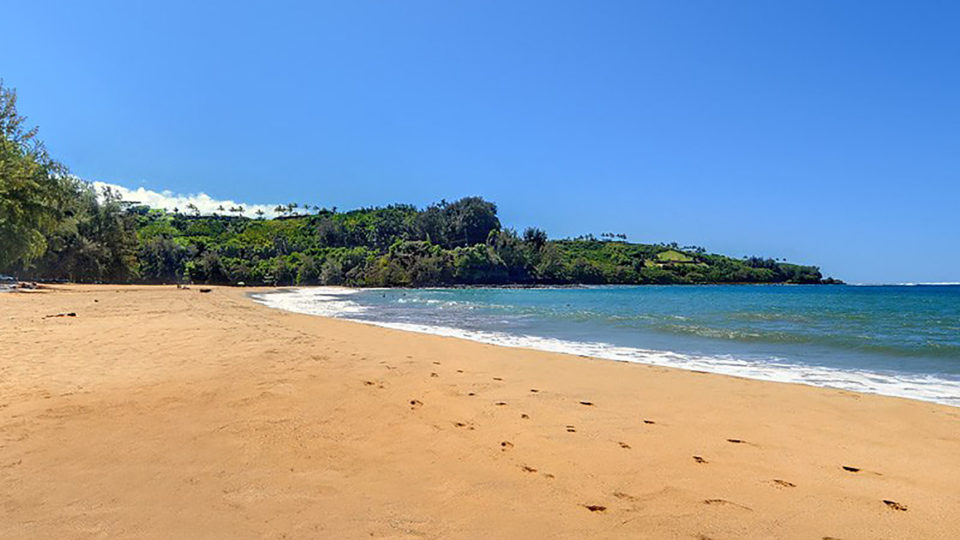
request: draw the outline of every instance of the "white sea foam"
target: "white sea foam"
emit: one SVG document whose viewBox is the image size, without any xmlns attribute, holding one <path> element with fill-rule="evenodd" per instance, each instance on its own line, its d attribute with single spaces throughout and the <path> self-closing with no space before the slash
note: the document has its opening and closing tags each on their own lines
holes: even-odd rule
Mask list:
<svg viewBox="0 0 960 540">
<path fill-rule="evenodd" d="M 721 374 L 770 381 L 801 384 L 915 399 L 960 407 L 960 382 L 931 375 L 918 375 L 835 368 L 787 363 L 773 359 L 756 360 L 724 355 L 694 355 L 665 351 L 616 346 L 608 343 L 572 341 L 528 335 L 516 335 L 500 332 L 472 330 L 441 326 L 356 319 L 351 316 L 367 311 L 365 307 L 350 300 L 349 296 L 360 291 L 347 288 L 319 287 L 297 289 L 251 296 L 269 307 L 300 313 L 341 318 L 393 329 L 465 339 L 495 345 L 577 355 L 602 359 L 639 363 Z"/>
<path fill-rule="evenodd" d="M 276 292 L 250 295 L 253 299 L 270 307 L 298 313 L 332 317 L 343 317 L 364 312 L 365 308 L 347 299 L 350 295 L 360 291 L 354 289 L 339 287 L 312 287 L 308 288 L 289 289 Z"/>
</svg>

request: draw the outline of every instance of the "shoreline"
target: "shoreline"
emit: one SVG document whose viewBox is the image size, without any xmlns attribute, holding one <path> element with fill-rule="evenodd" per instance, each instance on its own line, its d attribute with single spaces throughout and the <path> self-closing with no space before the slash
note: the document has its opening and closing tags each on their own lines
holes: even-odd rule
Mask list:
<svg viewBox="0 0 960 540">
<path fill-rule="evenodd" d="M 601 341 L 579 340 L 487 330 L 472 330 L 451 326 L 441 326 L 432 324 L 365 319 L 353 316 L 368 308 L 349 300 L 354 294 L 375 290 L 408 290 L 387 288 L 369 289 L 340 286 L 307 286 L 303 287 L 286 287 L 246 294 L 251 300 L 273 309 L 335 319 L 420 334 L 450 337 L 497 346 L 570 355 L 601 360 L 659 366 L 697 372 L 702 372 L 762 381 L 804 385 L 816 388 L 829 388 L 874 395 L 896 397 L 960 408 L 960 382 L 932 374 L 902 372 L 861 368 L 842 368 L 785 361 L 753 362 L 731 355 L 690 354 L 669 350 L 616 345 Z M 270 296 L 276 294 L 295 294 L 299 291 L 313 292 L 324 297 L 322 305 L 310 301 L 307 307 L 297 303 L 270 302 Z M 938 388 L 938 392 L 925 390 L 924 386 Z M 949 394 L 951 388 L 957 395 Z"/>
<path fill-rule="evenodd" d="M 80 536 L 305 537 L 514 537 L 530 531 L 557 537 L 947 537 L 959 529 L 960 413 L 953 407 L 905 399 L 497 346 L 276 310 L 255 303 L 244 294 L 273 290 L 213 287 L 210 294 L 159 286 L 69 286 L 0 297 L 0 328 L 7 344 L 0 359 L 0 537 Z M 77 312 L 77 318 L 42 318 L 60 312 Z"/>
</svg>

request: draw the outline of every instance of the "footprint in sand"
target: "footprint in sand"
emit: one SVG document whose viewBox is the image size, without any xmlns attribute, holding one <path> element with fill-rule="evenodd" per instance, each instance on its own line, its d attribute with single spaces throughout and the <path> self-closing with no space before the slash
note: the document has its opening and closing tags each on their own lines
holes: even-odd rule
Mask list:
<svg viewBox="0 0 960 540">
<path fill-rule="evenodd" d="M 522 414 L 521 415 L 521 419 L 529 419 L 529 415 L 528 415 L 524 413 Z"/>
<path fill-rule="evenodd" d="M 458 421 L 453 423 L 455 427 L 462 428 L 466 428 L 469 430 L 473 430 L 476 428 L 471 424 L 460 422 Z"/>
<path fill-rule="evenodd" d="M 524 472 L 531 473 L 536 473 L 538 469 L 525 465 L 521 466 L 521 468 Z"/>
<path fill-rule="evenodd" d="M 435 365 L 440 365 L 442 364 L 438 361 L 433 361 L 435 362 L 431 362 Z"/>
<path fill-rule="evenodd" d="M 856 473 L 861 471 L 861 469 L 857 467 L 847 466 L 843 465 L 845 466 L 842 466 L 842 469 L 848 472 Z"/>
<path fill-rule="evenodd" d="M 779 479 L 774 479 L 770 481 L 773 484 L 777 487 L 780 487 L 793 488 L 797 486 L 791 482 Z"/>
<path fill-rule="evenodd" d="M 502 381 L 504 380 L 500 377 L 493 377 L 492 379 L 496 381 Z"/>
<path fill-rule="evenodd" d="M 420 400 L 415 399 L 411 400 L 410 399 L 411 410 L 416 409 L 422 406 L 423 404 Z"/>
<path fill-rule="evenodd" d="M 457 370 L 456 371 L 456 372 L 461 374 L 465 372 L 464 371 L 459 369 Z"/>
<path fill-rule="evenodd" d="M 652 425 L 656 423 L 656 422 L 651 420 L 645 419 L 644 418 L 643 423 L 646 424 Z"/>
<path fill-rule="evenodd" d="M 589 401 L 580 401 L 578 402 L 582 405 L 588 406 L 592 406 L 595 404 Z"/>
<path fill-rule="evenodd" d="M 628 444 L 624 442 L 618 442 L 619 446 L 624 449 L 631 449 L 631 446 Z"/>
<path fill-rule="evenodd" d="M 891 500 L 883 500 L 883 503 L 893 510 L 902 511 L 907 511 L 907 506 Z"/>
<path fill-rule="evenodd" d="M 5 465 L 0 465 L 0 469 L 12 468 L 18 466 L 22 464 L 22 458 L 21 458 L 16 461 L 12 462 L 11 462 Z"/>
<path fill-rule="evenodd" d="M 723 499 L 707 499 L 702 502 L 708 505 L 734 506 L 747 510 L 753 510 L 746 506 Z"/>
<path fill-rule="evenodd" d="M 614 492 L 613 495 L 615 497 L 622 500 L 634 501 L 637 500 L 637 497 L 628 494 L 623 492 Z"/>
<path fill-rule="evenodd" d="M 434 372 L 431 372 L 430 377 L 435 378 L 435 377 L 439 377 L 438 373 Z"/>
<path fill-rule="evenodd" d="M 550 479 L 554 479 L 555 477 L 556 476 L 550 473 L 543 473 L 543 476 L 546 478 Z"/>
<path fill-rule="evenodd" d="M 537 393 L 540 391 L 537 389 L 530 389 L 530 392 L 533 393 Z"/>
<path fill-rule="evenodd" d="M 588 504 L 583 504 L 582 506 L 592 512 L 605 512 L 607 509 L 607 507 L 602 505 Z"/>
<path fill-rule="evenodd" d="M 566 431 L 572 433 L 576 432 L 575 426 L 571 425 L 567 425 L 566 427 Z"/>
<path fill-rule="evenodd" d="M 500 443 L 501 449 L 501 451 L 506 451 L 513 448 L 514 446 L 511 442 L 507 441 L 503 441 Z"/>
<path fill-rule="evenodd" d="M 699 464 L 706 464 L 709 462 L 700 456 L 693 456 L 694 461 Z"/>
<path fill-rule="evenodd" d="M 495 405 L 498 406 L 506 406 L 507 404 L 508 403 L 501 401 L 495 402 Z"/>
<path fill-rule="evenodd" d="M 728 442 L 736 444 L 741 444 L 746 442 L 740 439 L 735 439 L 731 438 L 726 441 Z"/>
<path fill-rule="evenodd" d="M 470 392 L 466 395 L 470 396 L 474 396 L 477 395 L 473 392 Z"/>
</svg>

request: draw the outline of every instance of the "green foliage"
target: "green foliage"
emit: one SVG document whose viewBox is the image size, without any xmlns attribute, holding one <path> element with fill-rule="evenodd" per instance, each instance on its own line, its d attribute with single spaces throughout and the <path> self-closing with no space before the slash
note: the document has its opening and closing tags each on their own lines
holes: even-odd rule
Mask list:
<svg viewBox="0 0 960 540">
<path fill-rule="evenodd" d="M 549 240 L 541 230 L 527 230 L 522 237 L 488 220 L 483 242 L 458 246 L 444 234 L 449 247 L 433 242 L 423 223 L 432 223 L 444 231 L 463 231 L 445 221 L 449 216 L 436 210 L 458 204 L 441 203 L 421 211 L 405 206 L 356 210 L 349 213 L 257 219 L 240 217 L 181 215 L 121 208 L 110 202 L 76 213 L 88 225 L 80 227 L 65 219 L 48 240 L 51 247 L 36 265 L 41 276 L 81 280 L 140 281 L 159 284 L 185 280 L 205 283 L 262 285 L 435 286 L 466 284 L 687 284 L 710 283 L 819 283 L 822 278 L 817 268 L 754 258 L 742 260 L 674 247 L 592 239 Z M 122 239 L 136 237 L 138 244 L 131 249 Z M 477 239 L 480 229 L 467 233 L 467 238 Z M 105 239 L 103 247 L 87 238 Z M 127 234 L 135 227 L 136 235 Z"/>
<path fill-rule="evenodd" d="M 16 111 L 16 93 L 0 84 L 0 270 L 24 276 L 77 281 L 104 281 L 125 282 L 136 278 L 138 264 L 135 214 L 123 204 L 115 194 L 107 192 L 98 197 L 90 185 L 70 176 L 66 168 L 50 158 L 43 144 L 36 136 L 38 130 L 24 128 L 25 119 Z"/>
<path fill-rule="evenodd" d="M 47 250 L 46 235 L 56 228 L 58 220 L 62 214 L 62 203 L 72 186 L 62 166 L 50 159 L 42 142 L 36 138 L 37 128 L 29 129 L 24 126 L 25 118 L 18 114 L 16 107 L 16 92 L 3 86 L 0 80 L 0 269 L 25 267 Z"/>
<path fill-rule="evenodd" d="M 458 247 L 453 250 L 453 276 L 456 283 L 471 284 L 494 284 L 507 282 L 509 276 L 507 266 L 492 247 L 484 244 L 478 244 L 466 247 Z"/>
<path fill-rule="evenodd" d="M 178 283 L 182 280 L 186 271 L 186 262 L 190 256 L 189 250 L 178 244 L 168 236 L 156 235 L 142 240 L 139 250 L 140 272 L 141 279 L 147 282 L 158 283 Z"/>
</svg>

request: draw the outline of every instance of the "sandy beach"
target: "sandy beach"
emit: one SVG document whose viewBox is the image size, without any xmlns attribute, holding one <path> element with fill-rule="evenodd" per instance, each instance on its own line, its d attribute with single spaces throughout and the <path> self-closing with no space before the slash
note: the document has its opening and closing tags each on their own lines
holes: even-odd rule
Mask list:
<svg viewBox="0 0 960 540">
<path fill-rule="evenodd" d="M 250 289 L 213 288 L 209 293 L 172 287 L 66 285 L 0 297 L 0 538 L 712 538 L 956 538 L 960 533 L 960 409 L 916 401 L 500 347 L 273 310 L 249 300 Z"/>
</svg>

